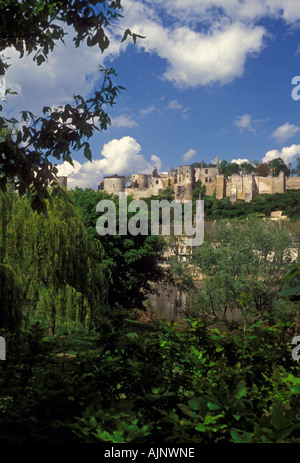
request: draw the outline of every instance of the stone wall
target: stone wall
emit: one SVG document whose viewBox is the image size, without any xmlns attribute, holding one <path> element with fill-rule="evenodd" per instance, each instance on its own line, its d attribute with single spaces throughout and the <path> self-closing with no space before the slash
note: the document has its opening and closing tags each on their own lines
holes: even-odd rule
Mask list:
<svg viewBox="0 0 300 463">
<path fill-rule="evenodd" d="M 278 177 L 273 177 L 272 180 L 272 190 L 271 194 L 280 193 L 284 193 L 286 189 L 285 187 L 285 183 L 286 181 L 285 176 L 283 172 L 280 172 Z"/>
<path fill-rule="evenodd" d="M 292 189 L 300 189 L 300 177 L 295 177 L 291 178 L 287 178 L 286 181 L 286 188 L 287 190 Z"/>
<path fill-rule="evenodd" d="M 255 182 L 257 187 L 258 193 L 259 194 L 272 194 L 272 178 L 267 177 L 263 177 L 255 176 Z"/>
<path fill-rule="evenodd" d="M 218 199 L 229 197 L 231 201 L 244 200 L 250 202 L 256 194 L 268 194 L 283 193 L 288 189 L 300 189 L 300 177 L 286 178 L 282 171 L 278 177 L 262 177 L 251 174 L 234 174 L 228 179 L 221 175 L 219 167 L 205 168 L 203 162 L 202 167 L 195 168 L 189 165 L 179 166 L 176 172 L 172 167 L 170 172 L 159 175 L 156 168 L 154 170 L 152 174 L 136 174 L 132 175 L 132 179 L 131 188 L 126 188 L 126 192 L 137 199 L 145 198 L 158 195 L 169 186 L 173 189 L 175 198 L 182 201 L 192 199 L 195 182 L 200 180 L 202 184 L 206 186 L 206 194 L 213 197 L 214 193 Z M 105 177 L 102 188 L 109 192 L 114 192 L 125 191 L 125 177 L 114 176 Z"/>
</svg>

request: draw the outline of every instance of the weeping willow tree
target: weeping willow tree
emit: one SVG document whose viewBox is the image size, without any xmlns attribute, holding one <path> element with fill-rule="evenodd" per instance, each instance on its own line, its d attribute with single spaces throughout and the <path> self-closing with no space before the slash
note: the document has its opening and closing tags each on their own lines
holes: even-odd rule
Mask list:
<svg viewBox="0 0 300 463">
<path fill-rule="evenodd" d="M 4 301 L 17 292 L 21 301 L 18 307 L 22 310 L 23 319 L 30 321 L 33 317 L 49 322 L 49 334 L 54 335 L 57 323 L 67 326 L 82 326 L 91 327 L 99 321 L 102 311 L 106 304 L 107 293 L 102 258 L 102 247 L 98 240 L 88 237 L 80 213 L 68 199 L 67 195 L 53 195 L 47 205 L 48 216 L 32 211 L 31 205 L 32 199 L 22 198 L 12 192 L 2 196 L 2 207 L 6 212 L 5 228 L 2 225 L 2 252 L 5 256 L 6 276 L 5 284 L 2 285 L 5 290 L 0 296 Z M 7 310 L 14 314 L 16 300 L 12 298 Z M 12 270 L 10 284 L 7 279 L 9 275 L 8 267 Z M 10 204 L 10 219 L 7 209 Z"/>
<path fill-rule="evenodd" d="M 0 328 L 17 331 L 20 325 L 21 320 L 23 296 L 22 286 L 20 276 L 16 270 L 15 266 L 11 265 L 11 262 L 7 254 L 8 244 L 7 236 L 8 226 L 11 221 L 14 198 L 9 193 L 5 194 L 0 190 L 0 244 Z"/>
</svg>

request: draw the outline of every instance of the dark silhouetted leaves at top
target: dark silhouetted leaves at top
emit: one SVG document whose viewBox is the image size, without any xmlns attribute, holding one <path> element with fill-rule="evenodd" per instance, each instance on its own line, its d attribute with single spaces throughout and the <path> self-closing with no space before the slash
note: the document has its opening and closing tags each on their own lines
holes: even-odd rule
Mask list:
<svg viewBox="0 0 300 463">
<path fill-rule="evenodd" d="M 111 122 L 106 108 L 115 104 L 116 98 L 123 87 L 115 85 L 112 78 L 117 75 L 114 69 L 100 68 L 103 78 L 96 88 L 94 95 L 86 100 L 79 95 L 74 96 L 74 101 L 70 104 L 53 108 L 46 106 L 42 108 L 43 116 L 36 116 L 27 110 L 21 111 L 22 121 L 1 117 L 2 105 L 0 105 L 0 176 L 10 180 L 18 192 L 22 195 L 32 187 L 38 196 L 32 203 L 33 208 L 39 211 L 44 209 L 45 201 L 48 197 L 47 188 L 56 181 L 56 173 L 54 165 L 49 161 L 49 157 L 55 158 L 59 161 L 71 162 L 73 153 L 82 149 L 87 160 L 93 159 L 88 141 L 96 130 L 106 130 Z M 21 58 L 25 55 L 31 55 L 38 66 L 43 65 L 57 44 L 64 41 L 64 37 L 72 29 L 74 46 L 79 47 L 85 43 L 90 47 L 97 46 L 104 52 L 109 46 L 109 39 L 105 31 L 108 26 L 113 26 L 120 18 L 121 1 L 72 0 L 56 1 L 29 0 L 22 2 L 4 0 L 0 1 L 0 75 L 4 75 L 9 65 L 1 55 L 1 52 L 10 47 L 14 48 Z M 129 31 L 135 41 L 140 36 Z M 0 188 L 5 189 L 6 184 L 3 179 Z M 15 93 L 8 89 L 7 94 Z M 39 152 L 39 156 L 31 156 Z"/>
</svg>

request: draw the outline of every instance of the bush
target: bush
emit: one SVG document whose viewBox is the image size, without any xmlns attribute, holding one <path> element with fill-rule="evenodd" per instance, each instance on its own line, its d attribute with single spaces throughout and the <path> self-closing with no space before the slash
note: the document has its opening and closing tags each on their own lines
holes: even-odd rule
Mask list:
<svg viewBox="0 0 300 463">
<path fill-rule="evenodd" d="M 107 320 L 98 333 L 43 339 L 39 324 L 24 335 L 22 356 L 15 352 L 7 363 L 1 363 L 0 442 L 92 443 L 162 443 L 295 442 L 299 442 L 300 386 L 299 367 L 291 358 L 289 325 L 272 325 L 261 322 L 250 326 L 245 337 L 241 332 L 236 334 L 222 333 L 216 329 L 208 329 L 201 320 L 187 320 L 181 330 L 176 324 L 161 322 L 153 325 L 151 330 L 139 330 L 140 324 L 126 321 L 121 315 L 116 328 L 113 320 Z"/>
</svg>

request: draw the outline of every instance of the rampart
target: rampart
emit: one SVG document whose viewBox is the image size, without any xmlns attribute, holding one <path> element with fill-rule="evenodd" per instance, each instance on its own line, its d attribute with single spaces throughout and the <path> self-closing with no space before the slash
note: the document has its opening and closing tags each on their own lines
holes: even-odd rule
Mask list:
<svg viewBox="0 0 300 463">
<path fill-rule="evenodd" d="M 125 178 L 117 175 L 107 177 L 100 183 L 99 188 L 108 192 L 117 194 L 120 192 L 125 192 L 137 199 L 148 198 L 152 196 L 156 196 L 169 187 L 173 190 L 175 199 L 182 201 L 192 199 L 193 191 L 195 184 L 199 179 L 206 188 L 206 194 L 210 196 L 215 195 L 217 199 L 229 197 L 232 202 L 239 200 L 250 202 L 256 194 L 268 194 L 283 193 L 287 190 L 292 189 L 300 189 L 300 177 L 286 177 L 284 172 L 280 172 L 278 177 L 264 177 L 253 174 L 234 174 L 228 178 L 220 173 L 220 163 L 218 157 L 217 162 L 215 167 L 205 167 L 203 160 L 200 167 L 196 167 L 189 165 L 179 166 L 176 171 L 172 166 L 169 172 L 159 174 L 156 167 L 151 174 L 132 174 L 130 185 L 125 186 Z"/>
</svg>

